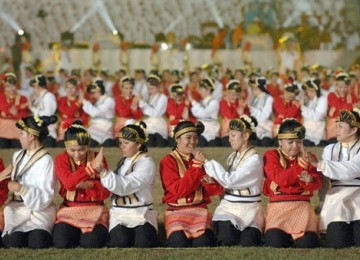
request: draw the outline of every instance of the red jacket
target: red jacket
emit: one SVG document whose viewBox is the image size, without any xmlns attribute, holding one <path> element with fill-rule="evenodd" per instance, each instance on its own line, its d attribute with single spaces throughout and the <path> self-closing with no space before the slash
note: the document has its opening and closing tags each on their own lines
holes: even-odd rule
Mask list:
<svg viewBox="0 0 360 260">
<path fill-rule="evenodd" d="M 88 115 L 82 110 L 82 106 L 78 101 L 78 99 L 74 100 L 69 100 L 68 97 L 61 97 L 58 101 L 58 105 L 59 115 L 61 118 L 61 123 L 64 129 L 70 126 L 73 121 L 77 120 L 81 120 L 83 123 L 83 125 L 86 125 L 88 121 Z"/>
<path fill-rule="evenodd" d="M 229 103 L 226 99 L 222 99 L 220 102 L 220 113 L 221 117 L 225 118 L 230 119 L 238 118 L 240 116 L 237 111 L 237 110 L 239 106 L 239 102 Z M 244 108 L 244 114 L 248 115 L 250 114 L 248 106 L 245 105 Z"/>
<path fill-rule="evenodd" d="M 164 196 L 162 200 L 163 204 L 170 203 L 177 203 L 178 199 L 185 198 L 186 202 L 190 203 L 194 201 L 195 192 L 199 186 L 202 186 L 202 192 L 203 202 L 199 204 L 191 206 L 187 206 L 181 207 L 204 207 L 211 202 L 210 196 L 219 195 L 223 193 L 223 188 L 218 183 L 214 182 L 209 183 L 203 178 L 207 176 L 202 166 L 199 162 L 192 159 L 187 160 L 183 160 L 186 167 L 186 170 L 183 178 L 180 177 L 177 162 L 171 155 L 167 155 L 161 160 L 160 167 L 160 174 L 163 188 L 165 192 Z M 170 206 L 167 208 L 177 209 Z"/>
<path fill-rule="evenodd" d="M 116 116 L 124 118 L 140 119 L 143 115 L 141 109 L 138 107 L 134 112 L 131 108 L 131 105 L 133 101 L 134 96 L 129 99 L 126 99 L 120 95 L 115 97 L 115 110 Z"/>
<path fill-rule="evenodd" d="M 286 103 L 282 97 L 276 97 L 273 104 L 274 115 L 275 117 L 274 122 L 275 124 L 279 124 L 286 118 L 293 118 L 300 122 L 301 122 L 302 119 L 301 110 L 299 103 L 295 100 Z"/>
<path fill-rule="evenodd" d="M 76 171 L 72 171 L 70 156 L 65 152 L 58 155 L 55 159 L 55 173 L 60 182 L 61 187 L 59 193 L 65 200 L 66 198 L 67 191 L 75 191 L 76 193 L 73 203 L 79 202 L 83 205 L 87 205 L 83 202 L 95 203 L 93 202 L 103 203 L 104 200 L 110 196 L 110 193 L 101 183 L 99 176 L 97 176 L 94 178 L 89 175 L 86 169 L 86 162 L 81 163 L 80 165 L 76 166 Z M 76 187 L 79 183 L 84 181 L 89 181 L 93 183 L 93 187 L 88 189 L 79 189 Z M 104 165 L 106 169 L 108 166 L 104 157 Z"/>
<path fill-rule="evenodd" d="M 284 157 L 286 164 L 286 168 L 284 169 L 280 162 L 280 155 L 278 150 L 270 150 L 265 152 L 264 157 L 264 167 L 265 181 L 263 190 L 263 194 L 270 197 L 270 202 L 283 201 L 309 201 L 313 194 L 313 191 L 320 189 L 321 185 L 321 177 L 316 168 L 310 165 L 306 166 L 306 169 L 301 166 L 296 159 L 292 160 Z M 305 183 L 299 179 L 299 176 L 302 171 L 306 171 L 313 177 L 313 182 L 309 183 Z"/>
<path fill-rule="evenodd" d="M 27 103 L 27 98 L 23 96 L 17 95 L 16 96 L 12 98 L 8 97 L 4 94 L 0 94 L 0 115 L 2 118 L 18 120 L 22 118 L 22 117 L 26 117 L 29 113 L 29 111 Z M 15 106 L 17 113 L 16 115 L 10 114 L 10 110 L 12 106 Z"/>
<path fill-rule="evenodd" d="M 342 109 L 351 110 L 353 109 L 353 105 L 358 102 L 357 98 L 353 95 L 348 94 L 350 95 L 347 97 L 339 97 L 335 92 L 331 92 L 328 96 L 328 101 L 329 113 L 332 107 L 336 109 L 332 114 L 329 114 L 329 119 L 330 118 L 337 118 L 340 114 L 340 110 Z"/>
</svg>

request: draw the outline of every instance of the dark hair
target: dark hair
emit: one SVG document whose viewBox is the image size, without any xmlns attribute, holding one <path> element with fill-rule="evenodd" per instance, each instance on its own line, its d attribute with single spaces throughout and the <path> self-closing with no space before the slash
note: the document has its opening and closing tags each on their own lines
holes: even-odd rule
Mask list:
<svg viewBox="0 0 360 260">
<path fill-rule="evenodd" d="M 258 124 L 258 123 L 255 117 L 251 116 L 244 115 L 239 118 L 232 119 L 229 124 L 229 130 L 234 130 L 242 132 L 246 132 L 246 131 L 251 134 L 250 135 L 249 140 L 256 140 L 256 131 L 254 131 Z M 245 130 L 244 128 L 244 124 L 246 128 Z"/>
<path fill-rule="evenodd" d="M 134 124 L 129 124 L 122 128 L 116 136 L 120 138 L 134 142 L 140 143 L 141 145 L 139 151 L 143 152 L 147 152 L 148 150 L 145 144 L 147 137 L 145 131 L 147 127 L 146 123 L 142 121 L 138 122 L 140 123 Z"/>
<path fill-rule="evenodd" d="M 151 86 L 155 86 L 158 87 L 161 81 L 160 77 L 158 75 L 154 74 L 150 74 L 147 78 L 146 80 Z"/>
<path fill-rule="evenodd" d="M 57 116 L 53 115 L 54 116 L 43 116 L 39 117 L 38 115 L 34 115 L 32 116 L 24 117 L 19 120 L 16 124 L 16 127 L 29 133 L 32 134 L 37 137 L 40 142 L 42 142 L 48 135 L 49 134 L 48 125 L 53 124 L 57 122 Z"/>
<path fill-rule="evenodd" d="M 319 79 L 311 79 L 303 83 L 302 88 L 305 90 L 310 88 L 315 90 L 316 92 L 317 97 L 320 97 L 321 93 L 320 84 L 321 83 Z"/>
<path fill-rule="evenodd" d="M 47 80 L 45 76 L 41 74 L 38 75 L 37 75 L 32 79 L 30 81 L 30 86 L 33 86 L 34 83 L 38 83 L 38 86 L 42 88 L 47 88 Z"/>
<path fill-rule="evenodd" d="M 170 92 L 178 95 L 183 95 L 184 93 L 184 88 L 179 84 L 172 84 L 170 87 Z"/>
<path fill-rule="evenodd" d="M 77 120 L 73 122 L 69 128 L 65 131 L 64 138 L 65 144 L 67 140 L 68 141 L 75 140 L 79 146 L 86 146 L 90 145 L 91 140 L 91 136 L 89 135 L 87 131 L 83 126 L 82 122 L 79 120 Z"/>
<path fill-rule="evenodd" d="M 298 86 L 296 84 L 292 83 L 288 84 L 287 83 L 284 87 L 284 91 L 295 94 L 296 95 L 298 95 L 300 91 L 299 90 Z"/>
<path fill-rule="evenodd" d="M 199 136 L 200 135 L 204 132 L 205 128 L 202 122 L 198 121 L 196 124 L 196 126 L 193 122 L 189 121 L 180 121 L 175 127 L 173 131 L 174 132 L 174 136 L 180 131 L 187 128 L 191 127 L 195 127 L 196 128 L 196 132 Z M 181 136 L 180 134 L 179 138 Z"/>
<path fill-rule="evenodd" d="M 10 72 L 6 73 L 5 73 L 4 77 L 4 81 L 12 85 L 16 85 L 16 82 L 17 78 L 15 74 Z"/>
<path fill-rule="evenodd" d="M 132 78 L 128 76 L 125 76 L 121 78 L 121 82 L 122 86 L 126 84 L 130 84 L 130 85 L 134 86 L 135 81 L 134 78 Z"/>
<path fill-rule="evenodd" d="M 69 78 L 69 79 L 65 81 L 65 84 L 70 84 L 76 86 L 78 86 L 78 80 L 76 78 L 72 77 L 73 78 Z"/>
<path fill-rule="evenodd" d="M 105 94 L 105 87 L 102 80 L 100 79 L 98 79 L 96 80 L 90 84 L 87 88 L 87 92 L 89 93 L 96 92 L 94 91 L 99 90 L 101 94 L 101 95 Z"/>
<path fill-rule="evenodd" d="M 214 90 L 214 81 L 212 79 L 208 78 L 205 78 L 201 80 L 199 86 L 202 88 L 209 89 L 212 93 Z"/>
<path fill-rule="evenodd" d="M 304 139 L 305 137 L 306 130 L 304 126 L 303 128 L 303 125 L 294 119 L 290 118 L 282 121 L 279 128 L 278 135 L 278 139 Z M 285 138 L 287 137 L 281 138 L 279 138 L 279 134 L 280 136 L 282 134 L 293 134 L 293 137 Z"/>
</svg>

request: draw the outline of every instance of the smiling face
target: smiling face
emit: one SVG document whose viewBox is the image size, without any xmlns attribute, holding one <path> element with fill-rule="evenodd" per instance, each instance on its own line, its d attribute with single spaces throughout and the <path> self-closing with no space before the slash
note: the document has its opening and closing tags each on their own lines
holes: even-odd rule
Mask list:
<svg viewBox="0 0 360 260">
<path fill-rule="evenodd" d="M 78 94 L 78 90 L 77 86 L 74 85 L 70 83 L 67 83 L 65 86 L 65 90 L 68 97 L 76 97 Z"/>
<path fill-rule="evenodd" d="M 119 147 L 121 152 L 124 157 L 131 157 L 138 153 L 141 146 L 141 144 L 131 141 L 125 139 L 119 138 Z"/>
<path fill-rule="evenodd" d="M 5 82 L 5 93 L 6 95 L 11 97 L 16 95 L 16 85 L 14 84 L 8 83 L 10 82 Z"/>
<path fill-rule="evenodd" d="M 66 147 L 66 151 L 71 158 L 77 163 L 80 163 L 85 161 L 86 159 L 86 155 L 88 150 L 88 146 L 82 146 L 78 145 L 76 146 L 72 146 Z"/>
<path fill-rule="evenodd" d="M 126 84 L 122 85 L 122 93 L 123 97 L 130 97 L 132 96 L 133 86 L 130 84 Z"/>
<path fill-rule="evenodd" d="M 302 139 L 281 139 L 283 140 L 279 140 L 279 144 L 283 152 L 287 155 L 291 157 L 294 157 L 298 155 L 302 149 L 303 141 Z"/>
<path fill-rule="evenodd" d="M 341 81 L 336 81 L 336 91 L 340 97 L 345 97 L 348 93 L 348 86 L 345 82 Z"/>
<path fill-rule="evenodd" d="M 182 135 L 176 139 L 177 143 L 177 147 L 178 151 L 184 154 L 189 155 L 198 145 L 198 134 L 195 132 L 189 132 Z"/>
</svg>

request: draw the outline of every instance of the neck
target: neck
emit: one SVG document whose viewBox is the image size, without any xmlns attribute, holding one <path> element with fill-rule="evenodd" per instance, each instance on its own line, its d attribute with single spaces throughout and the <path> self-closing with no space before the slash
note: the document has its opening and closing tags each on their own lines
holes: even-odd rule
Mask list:
<svg viewBox="0 0 360 260">
<path fill-rule="evenodd" d="M 35 141 L 31 143 L 27 149 L 27 152 L 31 154 L 32 153 L 38 149 L 42 146 L 40 142 L 39 141 Z"/>
<path fill-rule="evenodd" d="M 355 135 L 353 136 L 351 136 L 342 141 L 341 142 L 342 146 L 346 147 L 350 147 L 352 145 L 357 141 L 358 137 Z"/>
<path fill-rule="evenodd" d="M 242 153 L 249 149 L 251 147 L 252 147 L 250 143 L 246 143 L 246 144 L 242 146 L 239 150 L 240 153 Z"/>
</svg>

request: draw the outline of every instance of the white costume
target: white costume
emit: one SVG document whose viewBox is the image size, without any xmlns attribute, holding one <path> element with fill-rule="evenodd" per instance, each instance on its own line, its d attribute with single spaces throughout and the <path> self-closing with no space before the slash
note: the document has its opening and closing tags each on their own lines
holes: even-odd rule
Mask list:
<svg viewBox="0 0 360 260">
<path fill-rule="evenodd" d="M 258 125 L 256 129 L 256 134 L 259 139 L 263 139 L 265 137 L 273 138 L 273 122 L 271 118 L 273 111 L 273 104 L 274 100 L 273 97 L 265 93 L 264 93 L 260 95 L 256 97 L 256 96 L 251 100 L 251 104 L 250 109 L 251 116 L 255 117 L 258 123 Z"/>
<path fill-rule="evenodd" d="M 39 96 L 36 97 L 33 101 L 31 109 L 31 112 L 40 116 L 50 116 L 55 115 L 57 108 L 57 104 L 56 97 L 52 93 L 47 90 L 44 89 Z M 49 134 L 49 135 L 55 139 L 57 138 L 56 124 L 52 124 L 48 126 Z"/>
<path fill-rule="evenodd" d="M 119 224 L 131 228 L 149 223 L 157 229 L 157 214 L 155 210 L 153 210 L 153 191 L 155 176 L 155 164 L 152 158 L 147 155 L 147 153 L 141 153 L 139 152 L 131 158 L 125 158 L 119 163 L 118 168 L 115 172 L 109 170 L 101 174 L 101 184 L 114 194 L 112 201 L 113 206 L 110 210 L 110 220 L 109 229 L 110 231 Z"/>
<path fill-rule="evenodd" d="M 92 138 L 100 144 L 104 143 L 108 139 L 113 139 L 113 121 L 115 114 L 115 103 L 114 99 L 106 95 L 102 95 L 94 104 L 86 100 L 83 101 L 83 108 L 84 112 L 88 114 L 91 117 L 89 126 L 88 131 Z"/>
<path fill-rule="evenodd" d="M 52 158 L 43 147 L 30 154 L 25 150 L 15 152 L 12 160 L 13 168 L 11 176 L 12 180 L 18 181 L 22 186 L 21 190 L 14 193 L 14 199 L 7 204 L 4 209 L 4 215 L 5 225 L 3 235 L 10 234 L 14 232 L 28 232 L 37 229 L 42 229 L 48 231 L 51 235 L 56 216 L 56 208 L 53 200 L 56 194 L 56 177 L 54 173 L 53 162 Z"/>
<path fill-rule="evenodd" d="M 145 80 L 141 80 L 139 81 L 135 81 L 133 89 L 133 95 L 138 96 L 142 99 L 144 100 L 148 100 L 149 98 L 149 93 L 147 85 Z"/>
<path fill-rule="evenodd" d="M 331 187 L 326 195 L 324 204 L 320 216 L 320 225 L 319 230 L 324 232 L 329 224 L 332 222 L 348 222 L 360 220 L 360 138 L 354 143 L 346 146 L 339 142 L 335 144 L 331 144 L 325 147 L 322 158 L 321 167 L 317 170 L 321 170 L 325 176 L 331 179 Z"/>
<path fill-rule="evenodd" d="M 148 102 L 140 100 L 139 105 L 144 115 L 149 116 L 144 121 L 147 126 L 146 132 L 149 134 L 153 134 L 157 133 L 161 135 L 164 139 L 168 139 L 168 125 L 164 117 L 167 108 L 168 98 L 164 94 L 158 93 L 154 95 L 151 95 Z"/>
<path fill-rule="evenodd" d="M 321 97 L 316 97 L 312 100 L 310 100 L 304 104 L 301 108 L 301 112 L 304 119 L 303 125 L 306 129 L 306 134 L 305 138 L 313 142 L 317 145 L 319 144 L 321 140 L 326 140 L 326 123 L 325 121 L 328 107 L 327 100 L 324 96 L 319 96 Z"/>
<path fill-rule="evenodd" d="M 201 102 L 192 101 L 192 105 L 191 110 L 192 114 L 196 117 L 196 119 L 200 121 L 204 124 L 205 128 L 204 132 L 203 133 L 204 138 L 208 141 L 214 140 L 215 138 L 219 136 L 220 125 L 218 121 L 219 106 L 219 102 L 210 95 L 210 96 L 205 97 Z"/>
<path fill-rule="evenodd" d="M 261 193 L 264 179 L 263 172 L 263 165 L 262 158 L 256 152 L 253 147 L 242 153 L 238 152 L 233 152 L 228 158 L 227 162 L 229 169 L 227 172 L 219 163 L 214 160 L 209 161 L 204 164 L 204 168 L 207 174 L 214 179 L 225 188 L 225 194 L 219 205 L 216 209 L 214 214 L 213 221 L 230 221 L 237 229 L 241 231 L 248 227 L 254 227 L 263 232 L 264 220 L 261 202 Z"/>
</svg>

